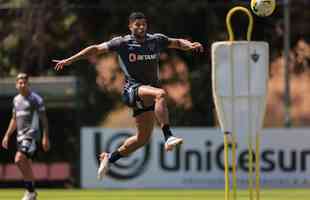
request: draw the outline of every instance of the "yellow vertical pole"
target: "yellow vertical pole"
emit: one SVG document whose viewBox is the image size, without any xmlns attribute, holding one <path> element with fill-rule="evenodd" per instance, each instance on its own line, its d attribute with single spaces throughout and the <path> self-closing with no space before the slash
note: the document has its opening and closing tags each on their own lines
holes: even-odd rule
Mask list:
<svg viewBox="0 0 310 200">
<path fill-rule="evenodd" d="M 229 200 L 230 198 L 230 194 L 229 177 L 229 168 L 228 153 L 229 153 L 228 150 L 228 141 L 227 137 L 228 137 L 226 133 L 224 133 L 224 166 L 225 182 L 225 200 Z"/>
<path fill-rule="evenodd" d="M 255 158 L 256 164 L 255 168 L 256 172 L 256 200 L 260 200 L 260 137 L 259 133 L 256 133 L 256 154 Z"/>
<path fill-rule="evenodd" d="M 249 134 L 248 139 L 248 147 L 249 163 L 249 169 L 248 173 L 249 173 L 248 181 L 249 199 L 252 200 L 253 200 L 253 151 L 252 146 L 253 148 L 252 142 L 252 138 L 251 134 Z"/>
<path fill-rule="evenodd" d="M 233 200 L 236 200 L 237 198 L 237 161 L 236 156 L 237 158 L 236 151 L 236 143 L 237 139 L 236 138 L 236 134 L 234 133 L 232 133 L 232 177 L 233 181 L 232 185 L 233 191 Z"/>
<path fill-rule="evenodd" d="M 247 40 L 250 41 L 253 28 L 253 17 L 249 11 L 249 10 L 243 7 L 238 6 L 231 9 L 228 13 L 226 17 L 226 25 L 228 30 L 229 36 L 229 41 L 233 42 L 234 40 L 234 36 L 231 24 L 231 18 L 233 14 L 237 11 L 241 11 L 248 15 L 249 23 L 247 33 Z M 249 134 L 248 142 L 249 160 L 249 190 L 250 200 L 253 200 L 253 166 L 252 141 L 252 137 L 250 132 Z M 236 139 L 235 134 L 237 133 L 232 133 L 233 135 L 232 154 L 232 159 L 233 187 L 233 199 L 236 200 L 237 196 L 237 186 L 236 165 Z M 229 193 L 229 181 L 227 185 L 227 183 L 225 183 L 225 199 L 228 198 L 226 192 L 228 191 Z M 227 173 L 225 167 L 225 179 L 229 178 Z M 225 134 L 224 139 L 224 143 L 226 139 L 226 146 L 227 144 L 227 137 Z M 225 149 L 225 155 L 229 156 L 228 155 L 227 149 Z M 256 182 L 258 181 L 257 180 L 259 176 L 256 177 Z M 227 166 L 228 164 L 228 157 L 227 159 Z M 257 172 L 256 173 L 256 175 L 260 175 Z M 256 166 L 257 164 L 257 159 L 256 161 Z"/>
</svg>

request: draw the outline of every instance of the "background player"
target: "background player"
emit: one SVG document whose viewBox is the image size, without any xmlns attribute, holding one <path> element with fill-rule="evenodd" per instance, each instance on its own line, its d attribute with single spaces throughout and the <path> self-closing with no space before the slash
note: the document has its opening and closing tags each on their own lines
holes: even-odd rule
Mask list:
<svg viewBox="0 0 310 200">
<path fill-rule="evenodd" d="M 42 121 L 43 129 L 42 146 L 44 151 L 48 151 L 50 146 L 49 142 L 48 129 L 48 122 L 47 117 L 45 111 L 45 107 L 43 103 L 43 99 L 37 94 L 31 91 L 28 84 L 28 78 L 27 74 L 19 73 L 16 79 L 16 87 L 19 93 L 18 95 L 14 97 L 13 104 L 13 112 L 11 120 L 9 126 L 3 139 L 2 144 L 3 148 L 8 149 L 8 144 L 11 136 L 17 128 L 17 151 L 15 157 L 15 162 L 20 170 L 22 174 L 24 179 L 24 183 L 26 190 L 25 194 L 22 200 L 36 200 L 37 194 L 35 191 L 34 177 L 33 172 L 31 166 L 33 157 L 37 149 L 37 142 L 40 138 L 39 121 L 39 117 Z"/>
</svg>

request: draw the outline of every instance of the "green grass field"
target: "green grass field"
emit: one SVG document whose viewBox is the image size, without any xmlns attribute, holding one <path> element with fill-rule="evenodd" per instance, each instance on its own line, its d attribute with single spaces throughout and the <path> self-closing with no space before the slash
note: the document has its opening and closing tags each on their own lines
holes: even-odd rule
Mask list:
<svg viewBox="0 0 310 200">
<path fill-rule="evenodd" d="M 135 190 L 94 190 L 62 189 L 58 190 L 50 189 L 38 189 L 39 196 L 38 200 L 224 200 L 224 196 L 223 190 L 192 190 L 188 189 L 184 190 L 183 189 L 177 190 L 141 190 L 143 189 Z M 310 189 L 282 189 L 280 190 L 261 190 L 261 200 L 310 200 Z M 20 189 L 0 189 L 0 200 L 20 200 L 23 195 L 24 191 Z M 248 193 L 245 189 L 241 191 L 238 191 L 238 200 L 248 200 Z"/>
</svg>

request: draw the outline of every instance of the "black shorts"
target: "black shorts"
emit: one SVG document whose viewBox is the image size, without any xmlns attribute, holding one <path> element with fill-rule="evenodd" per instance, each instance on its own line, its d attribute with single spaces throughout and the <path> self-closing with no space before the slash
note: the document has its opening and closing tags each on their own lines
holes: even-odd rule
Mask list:
<svg viewBox="0 0 310 200">
<path fill-rule="evenodd" d="M 154 104 L 150 106 L 145 106 L 142 100 L 138 95 L 138 89 L 142 84 L 131 81 L 126 81 L 126 84 L 125 84 L 122 96 L 123 101 L 125 104 L 133 109 L 133 115 L 134 117 L 144 112 L 150 111 L 154 111 Z"/>
<path fill-rule="evenodd" d="M 26 158 L 32 159 L 35 155 L 37 150 L 37 146 L 36 141 L 35 139 L 30 139 L 26 138 L 28 139 L 22 139 L 22 140 L 17 142 L 17 151 L 18 151 L 25 154 L 28 157 Z"/>
</svg>

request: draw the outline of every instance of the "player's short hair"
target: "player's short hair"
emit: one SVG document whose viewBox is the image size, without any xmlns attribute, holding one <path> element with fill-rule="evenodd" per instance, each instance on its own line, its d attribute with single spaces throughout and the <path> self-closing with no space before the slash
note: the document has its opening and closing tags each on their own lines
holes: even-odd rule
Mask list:
<svg viewBox="0 0 310 200">
<path fill-rule="evenodd" d="M 29 78 L 27 74 L 25 73 L 19 73 L 16 77 L 16 81 L 17 81 L 21 79 L 25 79 L 24 80 L 28 81 L 28 77 Z"/>
<path fill-rule="evenodd" d="M 146 19 L 146 15 L 145 17 L 144 13 L 140 12 L 132 12 L 129 16 L 128 21 L 129 19 L 129 23 L 130 23 L 138 19 Z"/>
</svg>

